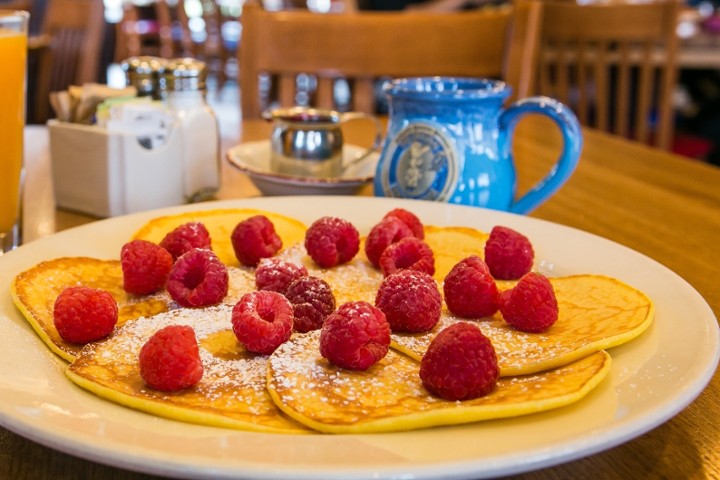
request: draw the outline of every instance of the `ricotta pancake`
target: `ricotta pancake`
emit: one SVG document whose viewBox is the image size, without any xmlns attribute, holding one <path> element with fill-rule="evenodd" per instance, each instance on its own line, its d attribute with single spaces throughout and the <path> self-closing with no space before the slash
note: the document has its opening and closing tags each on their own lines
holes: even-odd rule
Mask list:
<svg viewBox="0 0 720 480">
<path fill-rule="evenodd" d="M 289 416 L 308 427 L 327 433 L 364 433 L 402 431 L 445 425 L 451 425 L 517 416 L 557 408 L 580 400 L 602 381 L 609 371 L 611 363 L 610 356 L 602 350 L 563 367 L 532 375 L 501 378 L 492 393 L 480 398 L 460 402 L 448 401 L 431 395 L 423 388 L 419 375 L 419 363 L 390 349 L 386 357 L 365 371 L 346 370 L 333 365 L 319 354 L 319 330 L 302 335 L 296 336 L 281 346 L 270 356 L 267 381 L 269 393 L 276 405 Z"/>
<path fill-rule="evenodd" d="M 365 301 L 374 304 L 376 293 L 384 278 L 382 272 L 371 264 L 362 250 L 349 262 L 330 268 L 321 268 L 309 257 L 303 244 L 296 244 L 278 255 L 282 259 L 292 263 L 305 266 L 309 275 L 323 279 L 330 285 L 338 306 L 349 301 Z"/>
<path fill-rule="evenodd" d="M 201 309 L 178 309 L 150 317 L 142 317 L 126 324 L 106 340 L 89 345 L 82 349 L 74 362 L 66 370 L 67 376 L 78 385 L 110 401 L 152 414 L 191 423 L 255 431 L 290 433 L 306 433 L 307 429 L 284 415 L 274 404 L 266 389 L 267 356 L 247 352 L 237 340 L 232 330 L 230 305 L 223 305 Z M 202 378 L 195 387 L 172 393 L 157 391 L 146 386 L 140 375 L 138 360 L 140 349 L 155 332 L 169 325 L 187 325 L 193 328 L 197 337 L 204 370 Z"/>
<path fill-rule="evenodd" d="M 56 297 L 68 286 L 81 285 L 108 291 L 117 302 L 119 316 L 116 329 L 130 320 L 143 316 L 149 316 L 179 307 L 164 289 L 153 295 L 137 296 L 127 293 L 123 288 L 122 269 L 118 260 L 103 260 L 86 257 L 62 257 L 40 263 L 16 276 L 11 285 L 11 293 L 15 305 L 45 344 L 55 353 L 67 361 L 72 362 L 83 345 L 66 342 L 59 335 L 53 321 L 53 309 Z M 246 293 L 255 290 L 254 270 L 246 267 L 228 267 L 229 287 L 224 303 L 234 304 Z"/>
<path fill-rule="evenodd" d="M 321 278 L 331 285 L 338 305 L 350 301 L 363 300 L 374 304 L 377 291 L 384 278 L 382 272 L 371 264 L 364 252 L 364 240 L 363 238 L 358 254 L 349 262 L 330 268 L 320 268 L 308 255 L 302 242 L 290 247 L 279 254 L 280 258 L 296 264 L 305 266 L 309 275 Z M 484 246 L 488 235 L 475 229 L 464 227 L 449 227 L 425 226 L 425 240 L 434 253 L 436 271 L 434 277 L 440 283 L 454 265 L 464 258 L 471 255 L 484 256 Z"/>
<path fill-rule="evenodd" d="M 490 318 L 474 320 L 486 336 L 493 342 L 502 376 L 529 374 L 564 365 L 597 351 L 602 350 L 628 342 L 646 330 L 652 322 L 654 311 L 653 303 L 645 294 L 616 279 L 598 275 L 576 275 L 549 279 L 554 289 L 559 308 L 559 319 L 544 333 L 527 333 L 516 330 L 504 321 L 499 313 Z M 418 334 L 392 334 L 392 347 L 419 361 L 438 331 L 456 322 L 466 320 L 453 316 L 444 308 L 441 319 L 432 331 Z M 505 286 L 513 285 L 506 281 Z"/>
<path fill-rule="evenodd" d="M 237 224 L 250 217 L 257 215 L 265 215 L 273 224 L 276 232 L 282 240 L 283 248 L 303 241 L 307 227 L 299 220 L 276 213 L 251 209 L 213 209 L 215 210 L 194 211 L 160 217 L 151 220 L 143 226 L 133 235 L 133 239 L 143 239 L 159 244 L 165 236 L 180 225 L 190 222 L 202 222 L 210 233 L 212 251 L 228 266 L 238 266 L 239 264 L 232 247 L 231 234 Z"/>
<path fill-rule="evenodd" d="M 434 276 L 438 281 L 442 281 L 456 263 L 463 259 L 472 255 L 484 258 L 484 247 L 489 234 L 467 227 L 451 226 L 443 227 L 428 225 L 424 228 L 425 236 L 425 241 L 430 247 L 434 254 L 435 262 L 435 272 Z"/>
<path fill-rule="evenodd" d="M 14 303 L 42 340 L 52 351 L 67 361 L 72 361 L 83 345 L 65 342 L 54 327 L 53 310 L 56 298 L 67 287 L 81 285 L 108 291 L 118 303 L 118 327 L 129 320 L 143 315 L 148 316 L 168 310 L 171 306 L 172 301 L 167 293 L 163 291 L 155 295 L 143 296 L 135 296 L 127 293 L 123 288 L 122 269 L 118 260 L 103 260 L 85 257 L 64 257 L 42 262 L 16 276 L 11 285 L 11 293 Z"/>
</svg>

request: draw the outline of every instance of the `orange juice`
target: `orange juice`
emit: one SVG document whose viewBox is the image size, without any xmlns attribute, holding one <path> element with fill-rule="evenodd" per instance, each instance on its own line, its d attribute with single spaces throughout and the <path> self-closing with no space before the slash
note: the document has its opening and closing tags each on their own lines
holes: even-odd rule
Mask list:
<svg viewBox="0 0 720 480">
<path fill-rule="evenodd" d="M 25 105 L 25 74 L 27 51 L 27 38 L 24 32 L 13 31 L 0 26 L 0 63 L 2 70 L 0 77 L 0 234 L 11 230 L 19 213 L 20 185 L 22 166 L 22 151 Z"/>
</svg>

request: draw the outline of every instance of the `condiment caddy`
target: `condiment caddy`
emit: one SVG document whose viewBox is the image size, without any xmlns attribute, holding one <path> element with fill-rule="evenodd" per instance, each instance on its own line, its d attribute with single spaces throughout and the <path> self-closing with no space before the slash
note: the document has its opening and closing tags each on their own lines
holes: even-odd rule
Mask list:
<svg viewBox="0 0 720 480">
<path fill-rule="evenodd" d="M 134 87 L 138 94 L 132 98 L 113 98 L 98 107 L 93 126 L 52 120 L 48 122 L 55 194 L 58 206 L 101 217 L 113 216 L 209 199 L 218 191 L 220 178 L 220 142 L 217 118 L 205 100 L 207 68 L 204 62 L 189 58 L 163 60 L 155 57 L 134 57 L 123 62 L 129 87 Z"/>
</svg>

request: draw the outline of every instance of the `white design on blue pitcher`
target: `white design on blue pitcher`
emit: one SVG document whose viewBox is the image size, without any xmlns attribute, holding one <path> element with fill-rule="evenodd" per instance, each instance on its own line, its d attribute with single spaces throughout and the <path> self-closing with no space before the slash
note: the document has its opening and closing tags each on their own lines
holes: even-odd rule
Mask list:
<svg viewBox="0 0 720 480">
<path fill-rule="evenodd" d="M 390 196 L 419 199 L 447 201 L 457 182 L 458 168 L 456 151 L 450 139 L 442 133 L 441 129 L 429 123 L 415 123 L 407 126 L 394 138 L 389 148 L 390 161 L 385 163 L 381 176 L 385 190 L 394 193 Z"/>
</svg>

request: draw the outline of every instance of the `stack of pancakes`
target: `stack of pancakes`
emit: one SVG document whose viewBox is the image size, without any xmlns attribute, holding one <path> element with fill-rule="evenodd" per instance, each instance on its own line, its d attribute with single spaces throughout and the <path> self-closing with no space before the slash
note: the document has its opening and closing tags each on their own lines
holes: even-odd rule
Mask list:
<svg viewBox="0 0 720 480">
<path fill-rule="evenodd" d="M 307 226 L 295 219 L 265 211 L 235 209 L 192 212 L 154 219 L 133 234 L 128 232 L 128 240 L 139 238 L 159 243 L 167 233 L 185 222 L 200 221 L 209 229 L 214 252 L 229 267 L 230 289 L 222 305 L 198 309 L 179 308 L 165 291 L 142 297 L 127 294 L 122 288 L 122 273 L 118 259 L 104 260 L 84 257 L 60 258 L 43 262 L 17 276 L 11 288 L 15 304 L 49 348 L 68 362 L 67 376 L 78 385 L 106 399 L 156 415 L 194 423 L 250 430 L 289 433 L 356 433 L 398 431 L 521 415 L 560 407 L 580 400 L 602 381 L 610 369 L 611 358 L 605 349 L 630 341 L 647 329 L 653 318 L 653 303 L 641 292 L 616 279 L 597 275 L 579 275 L 551 278 L 559 305 L 559 320 L 543 334 L 517 332 L 499 316 L 472 320 L 456 318 L 444 308 L 440 322 L 430 333 L 392 334 L 392 348 L 386 357 L 366 371 L 348 371 L 335 366 L 319 355 L 319 331 L 295 335 L 268 357 L 245 351 L 232 332 L 231 309 L 243 294 L 255 290 L 254 269 L 238 265 L 229 237 L 235 225 L 249 216 L 263 214 L 272 221 L 284 244 L 279 257 L 305 266 L 310 274 L 328 281 L 339 305 L 352 299 L 373 302 L 383 276 L 360 252 L 350 263 L 322 270 L 308 257 L 302 244 Z M 495 346 L 502 375 L 493 393 L 477 399 L 455 403 L 435 397 L 424 389 L 418 374 L 421 357 L 438 331 L 458 321 L 475 322 Z M 139 373 L 138 354 L 143 344 L 159 329 L 172 324 L 190 325 L 196 332 L 204 368 L 203 379 L 194 387 L 171 394 L 146 387 Z M 106 339 L 83 346 L 64 342 L 55 329 L 52 316 L 54 300 L 65 287 L 80 284 L 109 291 L 118 302 L 120 317 L 115 332 Z M 482 257 L 487 234 L 470 228 L 425 226 L 426 241 L 435 253 L 438 286 L 455 263 L 471 254 Z M 500 290 L 512 287 L 514 282 L 497 282 Z"/>
</svg>

